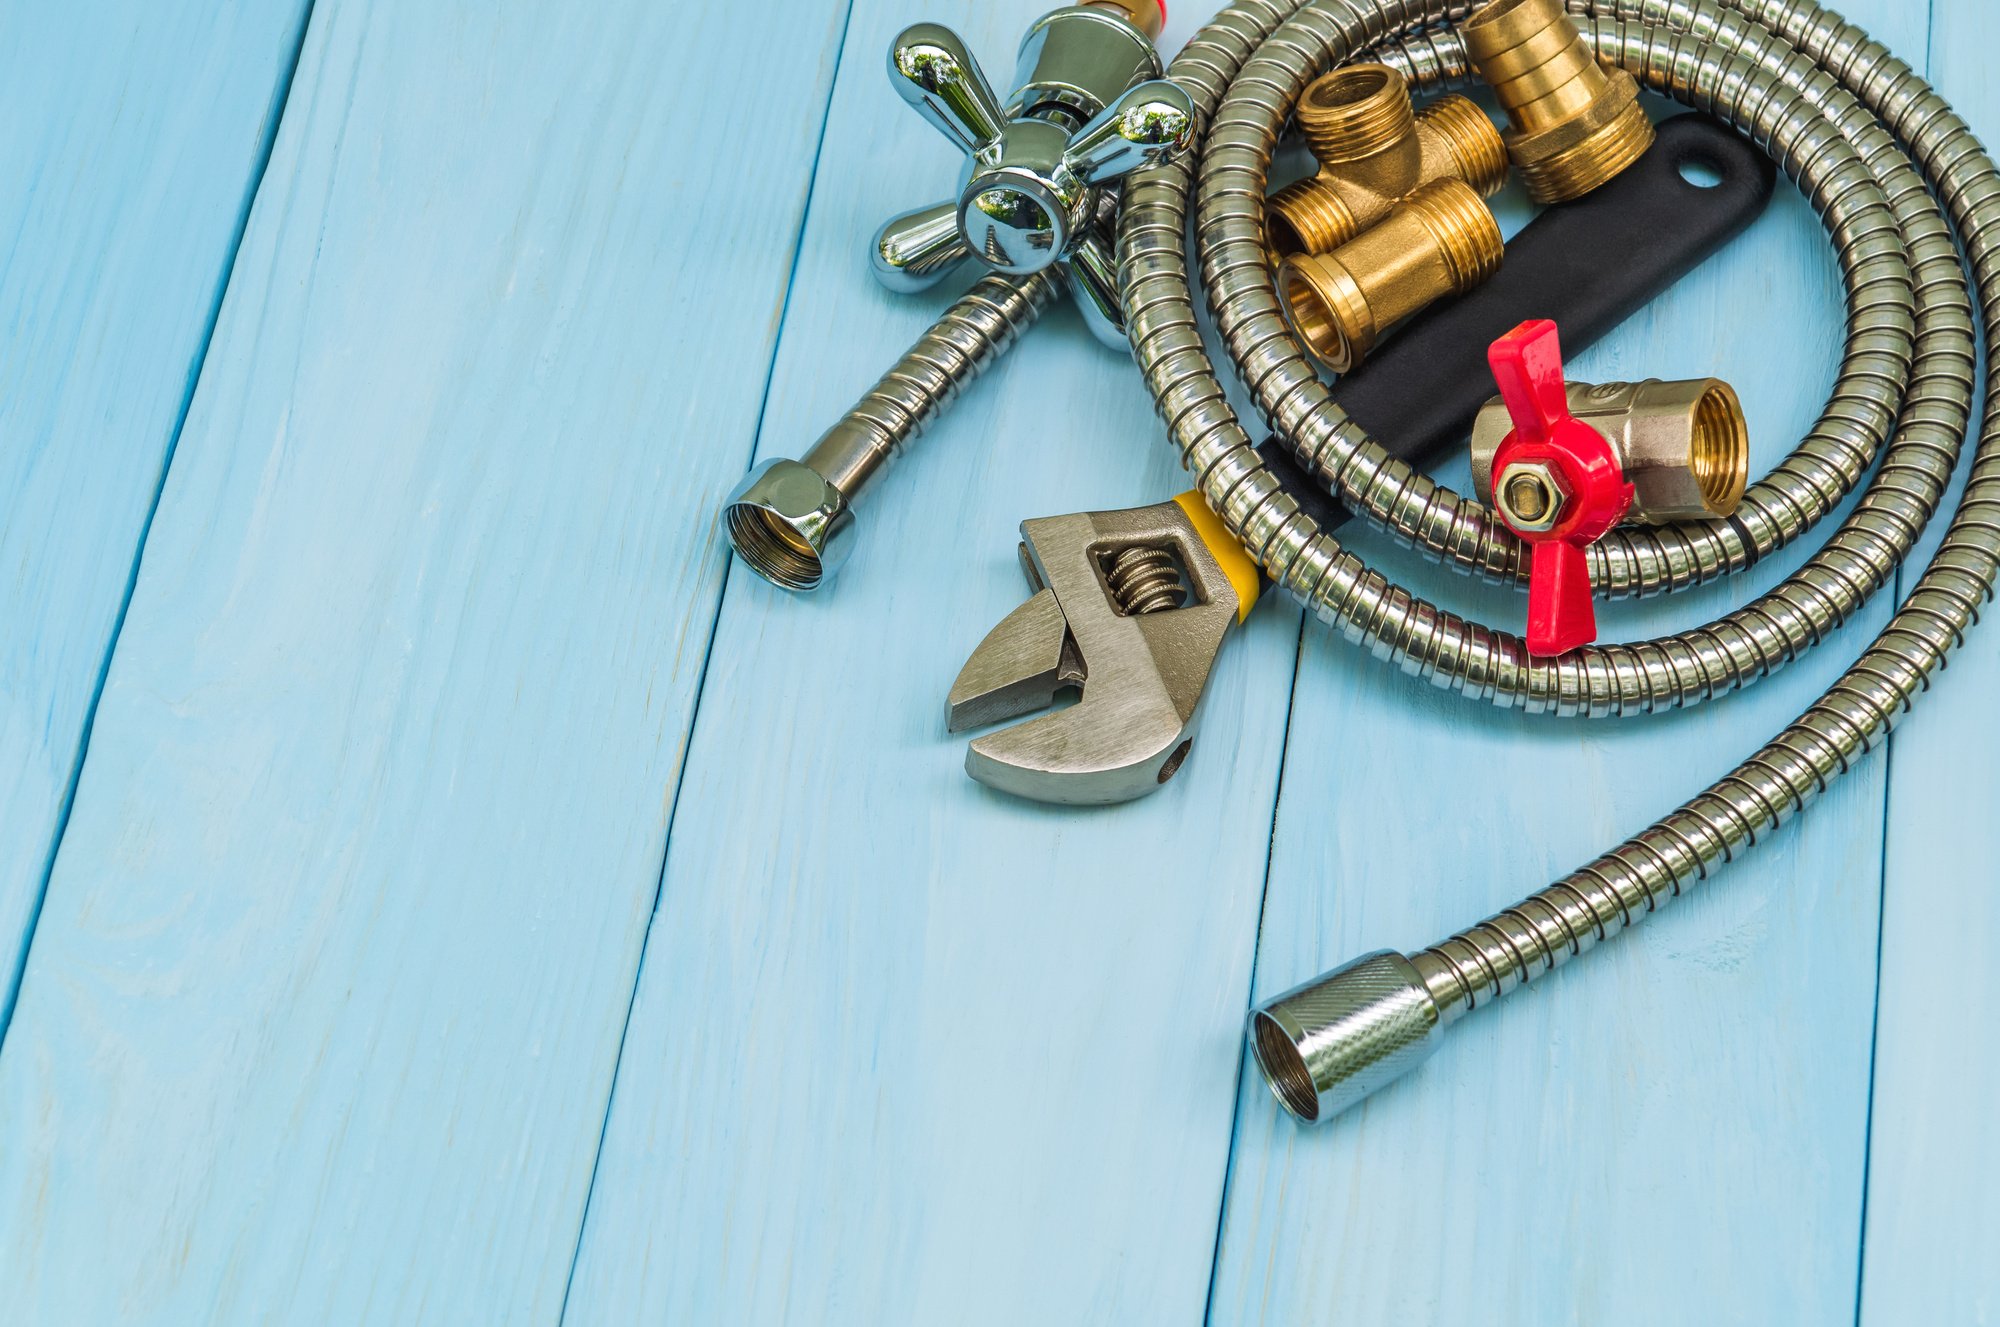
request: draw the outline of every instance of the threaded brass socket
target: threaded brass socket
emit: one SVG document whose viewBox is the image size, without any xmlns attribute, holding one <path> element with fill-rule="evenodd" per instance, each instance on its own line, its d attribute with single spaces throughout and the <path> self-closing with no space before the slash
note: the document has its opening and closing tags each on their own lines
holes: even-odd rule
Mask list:
<svg viewBox="0 0 2000 1327">
<path fill-rule="evenodd" d="M 1504 136 L 1510 155 L 1533 199 L 1552 204 L 1583 196 L 1618 175 L 1651 145 L 1655 132 L 1638 101 L 1638 87 L 1628 73 L 1597 61 L 1558 0 L 1492 0 L 1462 25 L 1461 34 L 1474 69 L 1494 90 L 1512 125 Z"/>
<path fill-rule="evenodd" d="M 1460 179 L 1485 197 L 1497 192 L 1507 177 L 1507 153 L 1501 135 L 1478 107 L 1462 96 L 1446 96 L 1415 114 L 1404 77 L 1384 65 L 1360 64 L 1340 68 L 1309 85 L 1296 111 L 1299 127 L 1320 166 L 1318 173 L 1284 188 L 1269 199 L 1268 234 L 1274 253 L 1329 253 L 1385 217 L 1394 205 L 1423 184 L 1446 178 Z"/>
<path fill-rule="evenodd" d="M 1748 486 L 1749 427 L 1736 391 L 1721 379 L 1670 381 L 1648 380 L 1636 383 L 1567 384 L 1566 393 L 1572 415 L 1605 436 L 1634 490 L 1634 501 L 1625 519 L 1629 523 L 1658 524 L 1728 517 L 1734 512 Z M 1493 502 L 1493 461 L 1513 426 L 1504 402 L 1496 397 L 1476 417 L 1472 439 L 1472 468 L 1475 494 L 1489 504 Z"/>
<path fill-rule="evenodd" d="M 1472 187 L 1454 178 L 1425 184 L 1392 209 L 1381 222 L 1328 255 L 1295 254 L 1283 259 L 1278 276 L 1279 290 L 1291 327 L 1311 352 L 1335 372 L 1349 372 L 1391 326 L 1443 296 L 1467 290 L 1489 278 L 1505 254 L 1501 231 L 1491 211 Z"/>
</svg>

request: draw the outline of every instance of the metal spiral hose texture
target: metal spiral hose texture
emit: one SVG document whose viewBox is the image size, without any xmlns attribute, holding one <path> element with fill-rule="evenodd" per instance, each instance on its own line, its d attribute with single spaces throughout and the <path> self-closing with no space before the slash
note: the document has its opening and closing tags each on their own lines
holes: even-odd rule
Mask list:
<svg viewBox="0 0 2000 1327">
<path fill-rule="evenodd" d="M 1603 717 L 1649 712 L 1712 699 L 1768 676 L 1828 636 L 1890 582 L 1942 501 L 1969 428 L 1976 378 L 1975 303 L 1990 347 L 2000 342 L 2000 176 L 1975 136 L 1923 79 L 1864 32 L 1807 0 L 1567 0 L 1586 41 L 1646 87 L 1724 120 L 1771 154 L 1811 201 L 1832 240 L 1847 289 L 1845 354 L 1826 410 L 1787 459 L 1749 490 L 1734 521 L 1615 532 L 1590 552 L 1598 592 L 1632 597 L 1680 590 L 1745 568 L 1804 535 L 1868 480 L 1855 509 L 1793 575 L 1743 608 L 1695 629 L 1648 641 L 1587 647 L 1555 659 L 1531 658 L 1519 636 L 1446 612 L 1368 567 L 1300 510 L 1262 463 L 1227 399 L 1198 331 L 1185 242 L 1191 208 L 1205 294 L 1228 356 L 1268 421 L 1309 473 L 1357 512 L 1448 566 L 1493 579 L 1522 580 L 1527 550 L 1482 507 L 1396 462 L 1336 405 L 1285 325 L 1265 252 L 1264 211 L 1271 156 L 1289 108 L 1312 77 L 1355 58 L 1381 59 L 1429 90 L 1464 80 L 1469 66 L 1454 25 L 1475 7 L 1416 0 L 1237 0 L 1197 34 L 1168 71 L 1193 96 L 1207 129 L 1198 154 L 1130 178 L 1119 235 L 1119 271 L 1131 344 L 1174 443 L 1206 498 L 1275 580 L 1351 641 L 1439 686 L 1533 713 Z M 1338 1112 L 1422 1059 L 1453 1020 L 1549 971 L 1667 903 L 1797 814 L 1885 738 L 1976 620 L 2000 565 L 2000 415 L 1988 400 L 1967 487 L 1939 550 L 1906 600 L 1853 666 L 1803 714 L 1726 776 L 1648 829 L 1522 902 L 1412 957 L 1373 954 L 1274 1001 L 1253 1015 L 1252 1046 L 1282 1104 L 1307 1120 Z"/>
</svg>

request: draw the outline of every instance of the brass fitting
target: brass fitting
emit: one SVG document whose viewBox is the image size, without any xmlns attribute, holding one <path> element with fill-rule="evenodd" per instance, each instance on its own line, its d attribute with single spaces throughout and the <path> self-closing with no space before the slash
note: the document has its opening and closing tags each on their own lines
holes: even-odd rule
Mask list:
<svg viewBox="0 0 2000 1327">
<path fill-rule="evenodd" d="M 1106 9 L 1122 17 L 1150 40 L 1157 40 L 1163 28 L 1166 14 L 1163 0 L 1083 0 L 1083 7 Z"/>
<path fill-rule="evenodd" d="M 1598 63 L 1558 0 L 1491 0 L 1460 28 L 1468 55 L 1479 76 L 1494 89 L 1513 126 L 1503 136 L 1533 200 L 1545 204 L 1575 199 L 1608 182 L 1636 160 L 1654 141 L 1654 128 L 1639 104 L 1637 83 L 1623 70 Z"/>
<path fill-rule="evenodd" d="M 1403 75 L 1381 64 L 1354 64 L 1333 71 L 1309 84 L 1296 110 L 1297 123 L 1319 166 L 1318 172 L 1277 192 L 1269 200 L 1269 237 L 1275 254 L 1329 253 L 1382 220 L 1399 201 L 1424 184 L 1447 178 L 1463 181 L 1482 196 L 1491 196 L 1505 184 L 1508 167 L 1506 146 L 1497 128 L 1473 102 L 1457 94 L 1443 97 L 1416 113 Z"/>
<path fill-rule="evenodd" d="M 1571 414 L 1605 436 L 1636 493 L 1626 522 L 1649 524 L 1723 518 L 1732 514 L 1746 489 L 1749 459 L 1748 426 L 1738 396 L 1728 383 L 1711 378 L 1698 380 L 1566 385 Z M 1472 467 L 1475 491 L 1483 503 L 1494 505 L 1493 459 L 1513 426 L 1503 402 L 1496 396 L 1477 415 L 1472 438 Z M 1512 497 L 1513 474 L 1510 470 L 1502 500 Z"/>
<path fill-rule="evenodd" d="M 1328 255 L 1294 254 L 1282 260 L 1277 283 L 1288 321 L 1305 346 L 1334 372 L 1346 373 L 1368 352 L 1390 326 L 1445 295 L 1461 293 L 1486 280 L 1497 268 L 1505 251 L 1501 231 L 1491 211 L 1473 188 L 1456 179 L 1442 179 L 1420 187 L 1391 210 L 1383 221 Z"/>
</svg>

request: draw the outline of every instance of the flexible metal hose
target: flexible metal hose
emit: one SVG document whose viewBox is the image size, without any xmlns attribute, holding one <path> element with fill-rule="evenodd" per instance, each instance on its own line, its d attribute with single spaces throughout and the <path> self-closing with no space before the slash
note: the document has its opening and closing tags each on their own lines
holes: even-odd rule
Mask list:
<svg viewBox="0 0 2000 1327">
<path fill-rule="evenodd" d="M 1726 120 L 1769 151 L 1809 197 L 1832 238 L 1847 288 L 1846 350 L 1826 412 L 1785 462 L 1751 489 L 1735 522 L 1620 533 L 1593 550 L 1592 580 L 1607 593 L 1637 595 L 1680 589 L 1749 566 L 1821 522 L 1877 467 L 1854 511 L 1795 574 L 1744 608 L 1699 628 L 1649 642 L 1584 648 L 1555 660 L 1531 659 L 1520 638 L 1443 611 L 1369 568 L 1298 509 L 1261 462 L 1228 403 L 1198 334 L 1184 242 L 1192 189 L 1204 286 L 1225 348 L 1263 413 L 1307 469 L 1358 511 L 1451 567 L 1501 579 L 1523 574 L 1524 548 L 1481 507 L 1397 463 L 1336 406 L 1286 328 L 1264 253 L 1263 210 L 1271 154 L 1288 109 L 1310 78 L 1365 51 L 1430 87 L 1464 77 L 1465 52 L 1451 26 L 1467 7 L 1413 0 L 1238 0 L 1199 33 L 1168 71 L 1194 98 L 1209 127 L 1198 158 L 1131 178 L 1120 233 L 1120 270 L 1133 349 L 1184 460 L 1206 497 L 1274 578 L 1351 640 L 1438 685 L 1532 712 L 1601 716 L 1643 712 L 1706 700 L 1766 676 L 1827 636 L 1889 582 L 1943 498 L 1969 424 L 1976 372 L 1973 293 L 1992 348 L 2000 319 L 1995 223 L 2000 220 L 2000 176 L 1976 139 L 1932 89 L 1864 32 L 1805 0 L 1568 0 L 1588 41 L 1645 85 Z M 1448 1022 L 1562 963 L 1671 899 L 1804 808 L 1887 734 L 1974 620 L 2000 565 L 2000 419 L 1989 400 L 1969 483 L 1937 556 L 1879 636 L 1828 693 L 1733 772 L 1651 828 L 1520 904 L 1413 957 L 1371 955 L 1260 1012 L 1255 1039 L 1260 1060 L 1287 1107 L 1310 1118 L 1341 1108 L 1409 1067 Z"/>
<path fill-rule="evenodd" d="M 989 273 L 944 311 L 879 381 L 799 459 L 774 458 L 752 469 L 724 503 L 724 526 L 739 557 L 764 579 L 786 590 L 813 591 L 836 572 L 853 547 L 855 499 L 882 469 L 956 400 L 962 391 L 1007 352 L 1064 289 L 1063 277 L 1055 269 L 1019 276 Z"/>
</svg>

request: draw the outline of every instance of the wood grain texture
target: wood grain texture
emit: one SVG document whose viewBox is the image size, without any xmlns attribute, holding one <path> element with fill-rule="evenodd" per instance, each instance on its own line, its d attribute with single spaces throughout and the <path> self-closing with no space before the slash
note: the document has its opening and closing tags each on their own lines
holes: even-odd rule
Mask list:
<svg viewBox="0 0 2000 1327">
<path fill-rule="evenodd" d="M 1012 552 L 1021 517 L 1158 500 L 1183 487 L 1140 382 L 1061 308 L 863 500 L 858 554 L 830 591 L 788 600 L 725 562 L 713 515 L 750 456 L 799 453 L 949 299 L 881 294 L 861 257 L 880 215 L 950 189 L 959 162 L 883 85 L 881 50 L 906 21 L 954 23 L 1002 78 L 1029 5 L 783 0 L 760 11 L 754 70 L 742 60 L 743 8 L 633 0 L 321 0 L 151 534 L 0 1065 L 0 1321 L 19 1324 L 643 1322 L 1825 1322 L 1883 1324 L 1996 1317 L 1991 966 L 1999 641 L 1979 635 L 1893 744 L 1805 818 L 1658 920 L 1454 1031 L 1433 1064 L 1344 1121 L 1305 1131 L 1280 1116 L 1240 1053 L 1244 1005 L 1373 946 L 1419 947 L 1546 881 L 1683 800 L 1807 703 L 1883 620 L 1887 605 L 1753 693 L 1683 714 L 1610 725 L 1508 717 L 1405 680 L 1332 638 L 1286 603 L 1265 606 L 1225 656 L 1195 755 L 1171 789 L 1135 807 L 1079 812 L 1014 803 L 965 781 L 941 697 L 964 654 L 1024 594 Z M 0 956 L 36 890 L 139 532 L 205 331 L 297 6 L 120 5 L 1 5 L 0 327 Z M 1724 373 L 1742 388 L 1766 467 L 1812 418 L 1838 355 L 1839 297 L 1824 235 L 1789 191 L 1754 234 L 1577 365 L 1579 377 Z M 1976 126 L 2000 114 L 1978 59 L 2000 33 L 1974 0 L 1935 0 L 1938 81 Z M 1772 582 L 1797 553 L 1737 584 L 1609 614 L 1617 636 L 1705 621 Z M 1361 537 L 1387 570 L 1498 623 L 1524 607 Z M 1900 52 L 1925 50 L 1925 7 L 1856 0 L 1842 7 Z M 1169 50 L 1215 6 L 1177 7 Z"/>
<path fill-rule="evenodd" d="M 1873 1095 L 1860 1322 L 1876 1327 L 1913 1323 L 2000 1323 L 2000 1141 L 1993 1126 L 2000 1095 L 2000 966 L 2000 819 L 1993 814 L 2000 786 L 2000 633 L 1988 608 L 1986 626 L 1974 633 L 1892 741 Z M 2000 38 L 2000 13 L 1973 0 L 1940 0 L 1930 39 L 1931 81 L 1990 146 L 2000 119 L 2000 89 L 1993 84 L 1990 56 Z M 1943 538 L 1939 521 L 1904 574 L 1906 588 Z"/>
<path fill-rule="evenodd" d="M 22 955 L 143 531 L 193 381 L 296 48 L 306 0 L 227 3 L 79 1 L 0 6 L 0 274 L 0 546 L 0 1032 L 4 1031 Z"/>
<path fill-rule="evenodd" d="M 1308 1130 L 1281 1116 L 1253 1069 L 1245 1074 L 1211 1309 L 1213 1322 L 1748 1323 L 1848 1321 L 1855 1312 L 1886 763 L 1876 759 L 1843 781 L 1812 813 L 1637 932 L 1452 1029 L 1431 1064 L 1348 1117 Z M 1806 706 L 1846 665 L 1887 617 L 1887 594 L 1834 640 L 1750 692 L 1685 713 L 1624 721 L 1555 721 L 1492 713 L 1372 663 L 1325 632 L 1309 631 L 1301 665 L 1256 971 L 1260 999 L 1373 948 L 1420 949 L 1569 870 L 1689 798 Z M 1798 192 L 1786 185 L 1758 227 L 1573 366 L 1583 381 L 1721 374 L 1741 388 L 1755 439 L 1753 472 L 1771 466 L 1818 414 L 1839 356 L 1843 318 L 1829 243 Z M 1608 613 L 1607 637 L 1628 638 L 1694 626 L 1744 601 L 1802 560 L 1797 550 L 1729 584 Z M 1370 553 L 1491 621 L 1521 621 L 1524 599 L 1444 579 L 1368 538 Z M 1881 0 L 1844 7 L 1897 50 L 1923 50 L 1925 14 Z"/>
<path fill-rule="evenodd" d="M 321 0 L 143 561 L 0 1067 L 0 1271 L 9 1322 L 553 1322 L 569 1270 L 723 565 L 710 513 L 749 455 L 845 9 L 834 0 L 787 9 L 788 40 L 761 45 L 755 87 L 731 54 L 740 23 L 733 6 Z"/>
<path fill-rule="evenodd" d="M 569 1306 L 569 1323 L 1191 1322 L 1200 1319 L 1226 1158 L 1238 1044 L 1296 634 L 1297 611 L 1284 603 L 1259 614 L 1221 666 L 1194 755 L 1170 787 L 1144 802 L 1096 811 L 1037 806 L 990 793 L 963 775 L 964 740 L 944 733 L 944 694 L 967 652 L 1026 593 L 1014 557 L 1018 522 L 1029 516 L 1162 500 L 1184 486 L 1137 373 L 1094 345 L 1068 307 L 1053 313 L 863 500 L 859 549 L 835 587 L 807 600 L 786 599 L 738 569 L 731 576 Z M 885 87 L 880 53 L 914 13 L 903 0 L 863 0 L 855 5 L 760 453 L 794 455 L 861 392 L 948 298 L 898 298 L 877 291 L 862 258 L 882 214 L 952 188 L 960 160 Z M 1029 9 L 938 0 L 920 13 L 959 28 L 1000 80 Z M 886 186 L 882 162 L 920 163 Z"/>
</svg>

